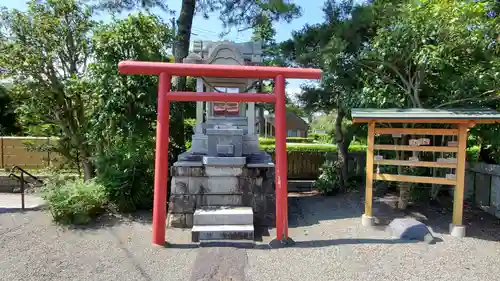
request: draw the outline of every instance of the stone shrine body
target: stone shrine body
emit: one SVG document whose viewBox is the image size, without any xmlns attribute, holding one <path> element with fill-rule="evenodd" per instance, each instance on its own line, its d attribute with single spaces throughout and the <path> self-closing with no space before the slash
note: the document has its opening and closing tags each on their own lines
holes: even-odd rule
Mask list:
<svg viewBox="0 0 500 281">
<path fill-rule="evenodd" d="M 257 135 L 255 133 L 255 103 L 235 102 L 206 102 L 198 101 L 196 105 L 196 125 L 191 148 L 180 155 L 173 166 L 168 221 L 170 227 L 192 227 L 193 240 L 234 239 L 253 239 L 254 226 L 273 226 L 275 222 L 275 202 L 274 165 L 270 155 L 260 149 Z M 185 59 L 183 63 L 238 65 L 261 65 L 261 42 L 236 43 L 228 42 L 194 41 L 192 53 Z M 197 92 L 214 91 L 230 93 L 236 95 L 243 92 L 254 92 L 255 79 L 204 77 L 197 77 Z"/>
</svg>

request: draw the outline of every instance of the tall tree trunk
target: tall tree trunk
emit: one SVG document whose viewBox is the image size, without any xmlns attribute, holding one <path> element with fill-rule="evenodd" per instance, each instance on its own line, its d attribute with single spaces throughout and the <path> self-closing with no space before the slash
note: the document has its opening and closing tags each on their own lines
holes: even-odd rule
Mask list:
<svg viewBox="0 0 500 281">
<path fill-rule="evenodd" d="M 93 164 L 91 160 L 91 155 L 88 149 L 88 147 L 85 147 L 80 150 L 81 151 L 80 155 L 81 159 L 81 163 L 83 168 L 84 176 L 84 181 L 87 181 L 95 177 L 95 169 Z"/>
<path fill-rule="evenodd" d="M 340 108 L 337 108 L 337 114 L 335 124 L 335 136 L 337 147 L 337 161 L 336 166 L 338 170 L 338 173 L 340 177 L 340 186 L 342 190 L 348 189 L 348 144 L 346 147 L 346 141 L 342 129 L 342 121 L 345 116 L 345 112 Z"/>
<path fill-rule="evenodd" d="M 184 58 L 186 58 L 189 52 L 190 40 L 192 26 L 196 4 L 196 0 L 183 0 L 180 13 L 177 22 L 177 30 L 174 53 L 174 59 L 176 63 L 182 63 Z M 173 107 L 171 127 L 172 127 L 171 134 L 174 141 L 181 149 L 185 147 L 184 126 L 184 104 L 181 102 L 175 102 Z M 186 91 L 186 77 L 177 77 L 174 81 L 174 88 L 178 91 Z"/>
</svg>

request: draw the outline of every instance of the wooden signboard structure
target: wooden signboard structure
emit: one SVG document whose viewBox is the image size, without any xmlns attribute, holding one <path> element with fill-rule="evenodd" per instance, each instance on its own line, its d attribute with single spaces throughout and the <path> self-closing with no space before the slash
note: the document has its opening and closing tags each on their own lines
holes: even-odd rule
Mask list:
<svg viewBox="0 0 500 281">
<path fill-rule="evenodd" d="M 466 145 L 468 130 L 476 124 L 500 123 L 500 112 L 488 109 L 449 109 L 445 110 L 431 109 L 352 109 L 352 118 L 354 123 L 368 123 L 366 172 L 365 211 L 362 218 L 363 225 L 372 225 L 374 220 L 372 211 L 373 191 L 373 180 L 379 180 L 401 182 L 437 184 L 454 186 L 453 215 L 450 230 L 451 235 L 459 237 L 465 236 L 465 229 L 463 221 L 464 182 L 465 176 L 466 154 Z M 384 165 L 414 167 L 447 168 L 455 169 L 455 176 L 447 175 L 447 177 L 431 177 L 374 173 L 374 165 Z M 455 153 L 455 158 L 433 162 L 429 161 L 421 161 L 415 158 L 407 160 L 397 160 L 375 159 L 374 151 L 415 151 Z M 412 145 L 391 145 L 375 144 L 375 135 L 401 135 L 419 135 L 421 141 L 412 141 Z M 459 139 L 450 146 L 435 146 L 427 140 L 421 140 L 427 136 L 439 136 L 453 136 Z M 410 128 L 396 125 L 397 124 L 448 124 L 451 129 L 425 128 Z M 394 125 L 389 127 L 381 127 L 376 124 Z"/>
</svg>

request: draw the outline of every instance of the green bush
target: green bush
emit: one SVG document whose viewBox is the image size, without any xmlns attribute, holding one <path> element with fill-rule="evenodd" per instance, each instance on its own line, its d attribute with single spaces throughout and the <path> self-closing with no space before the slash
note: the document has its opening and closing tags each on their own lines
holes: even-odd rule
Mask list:
<svg viewBox="0 0 500 281">
<path fill-rule="evenodd" d="M 316 141 L 316 142 L 321 143 L 325 143 L 329 144 L 333 143 L 333 136 L 329 134 L 323 134 L 313 133 L 308 135 Z"/>
<path fill-rule="evenodd" d="M 286 142 L 289 143 L 314 143 L 315 140 L 312 138 L 294 137 L 287 137 Z M 262 145 L 274 145 L 275 143 L 275 138 L 259 138 L 259 143 Z"/>
<path fill-rule="evenodd" d="M 259 138 L 259 144 L 262 145 L 275 145 L 275 139 L 273 138 Z"/>
<path fill-rule="evenodd" d="M 289 143 L 314 143 L 314 138 L 308 137 L 309 138 L 299 137 L 287 137 L 286 142 Z"/>
<path fill-rule="evenodd" d="M 290 152 L 298 151 L 299 152 L 337 152 L 337 145 L 319 144 L 305 144 L 287 143 L 287 151 Z M 477 146 L 467 148 L 467 161 L 472 162 L 476 162 L 478 158 L 480 148 L 481 147 Z M 349 147 L 349 152 L 366 152 L 367 146 L 362 144 L 353 143 Z M 271 153 L 275 151 L 275 144 L 264 144 L 263 145 L 261 141 L 260 147 L 267 152 Z M 392 151 L 380 151 L 380 153 L 384 155 L 384 158 L 389 159 L 395 158 L 395 153 Z"/>
<path fill-rule="evenodd" d="M 88 223 L 94 218 L 101 214 L 105 210 L 105 206 L 107 202 L 106 194 L 104 186 L 93 180 L 85 182 L 79 178 L 75 180 L 60 178 L 56 178 L 47 183 L 43 188 L 43 197 L 48 203 L 49 209 L 54 221 L 63 224 L 84 224 Z"/>
<path fill-rule="evenodd" d="M 467 161 L 472 162 L 477 162 L 479 157 L 480 150 L 480 146 L 472 146 L 467 149 Z"/>
<path fill-rule="evenodd" d="M 98 182 L 104 185 L 109 202 L 115 206 L 119 211 L 126 212 L 132 212 L 141 209 L 148 209 L 152 206 L 153 196 L 154 170 L 154 149 L 153 140 L 138 142 L 117 142 L 117 144 L 97 156 L 96 165 Z"/>
<path fill-rule="evenodd" d="M 322 172 L 318 179 L 313 182 L 313 188 L 315 188 L 319 191 L 325 195 L 334 195 L 338 193 L 341 189 L 340 182 L 340 178 L 337 172 L 337 167 L 333 164 L 331 165 L 326 165 L 323 169 L 322 167 Z"/>
</svg>

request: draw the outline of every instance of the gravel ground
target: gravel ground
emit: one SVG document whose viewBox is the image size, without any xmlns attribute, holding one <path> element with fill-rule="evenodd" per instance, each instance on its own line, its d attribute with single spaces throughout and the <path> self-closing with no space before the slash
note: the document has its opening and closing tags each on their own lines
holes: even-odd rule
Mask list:
<svg viewBox="0 0 500 281">
<path fill-rule="evenodd" d="M 104 217 L 94 226 L 83 229 L 69 229 L 53 225 L 47 213 L 42 211 L 32 211 L 21 213 L 16 211 L 0 213 L 0 280 L 178 280 L 253 280 L 329 280 L 422 280 L 496 280 L 495 273 L 500 257 L 500 240 L 490 233 L 500 233 L 497 220 L 489 218 L 481 220 L 481 226 L 489 226 L 488 231 L 473 230 L 479 226 L 473 223 L 470 227 L 474 237 L 458 239 L 443 233 L 442 226 L 450 221 L 450 214 L 436 211 L 429 224 L 442 241 L 432 245 L 421 243 L 404 243 L 392 240 L 382 226 L 377 229 L 367 229 L 360 226 L 362 207 L 359 194 L 342 196 L 329 198 L 315 196 L 290 198 L 290 236 L 297 242 L 294 247 L 279 249 L 268 249 L 265 245 L 274 237 L 274 229 L 254 247 L 199 247 L 190 243 L 190 234 L 188 230 L 172 229 L 167 230 L 167 239 L 170 244 L 165 248 L 150 245 L 151 229 L 150 215 L 137 216 L 133 218 Z M 375 203 L 374 213 L 379 216 L 382 224 L 394 217 L 404 216 L 388 209 L 384 203 Z"/>
</svg>

